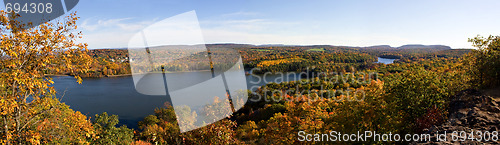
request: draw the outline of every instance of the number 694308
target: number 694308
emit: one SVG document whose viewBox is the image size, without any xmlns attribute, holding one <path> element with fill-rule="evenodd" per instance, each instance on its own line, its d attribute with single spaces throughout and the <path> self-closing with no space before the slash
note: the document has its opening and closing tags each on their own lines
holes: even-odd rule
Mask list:
<svg viewBox="0 0 500 145">
<path fill-rule="evenodd" d="M 11 3 L 6 3 L 5 7 L 5 11 L 8 13 L 13 13 L 11 12 L 18 13 L 52 13 L 53 9 L 52 8 L 52 3 Z"/>
</svg>

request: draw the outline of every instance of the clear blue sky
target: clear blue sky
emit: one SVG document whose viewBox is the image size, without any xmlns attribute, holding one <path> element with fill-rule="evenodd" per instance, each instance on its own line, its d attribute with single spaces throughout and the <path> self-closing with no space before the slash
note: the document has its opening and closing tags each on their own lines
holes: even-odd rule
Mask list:
<svg viewBox="0 0 500 145">
<path fill-rule="evenodd" d="M 329 0 L 300 1 L 282 0 L 201 0 L 197 1 L 189 0 L 152 0 L 148 1 L 130 0 L 81 0 L 74 10 L 78 11 L 77 15 L 81 17 L 78 23 L 81 31 L 85 34 L 83 41 L 88 43 L 90 48 L 107 48 L 126 47 L 131 36 L 146 26 L 166 18 L 192 10 L 196 10 L 205 39 L 206 43 L 236 43 L 259 44 L 294 44 L 301 45 L 320 44 L 354 46 L 362 46 L 383 45 L 400 46 L 406 44 L 422 44 L 429 45 L 438 44 L 447 45 L 453 48 L 473 48 L 466 40 L 477 35 L 500 35 L 500 1 L 496 0 L 459 1 L 455 0 L 422 0 L 414 1 L 392 0 L 366 0 L 362 1 L 350 0 L 341 0 L 337 1 Z"/>
</svg>

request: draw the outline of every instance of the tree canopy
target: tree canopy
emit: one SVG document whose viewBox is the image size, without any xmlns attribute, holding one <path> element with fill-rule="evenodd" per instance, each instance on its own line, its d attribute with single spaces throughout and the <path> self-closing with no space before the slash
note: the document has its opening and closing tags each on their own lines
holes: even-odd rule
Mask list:
<svg viewBox="0 0 500 145">
<path fill-rule="evenodd" d="M 90 57 L 85 53 L 87 44 L 81 43 L 77 43 L 76 39 L 81 37 L 81 33 L 73 32 L 77 28 L 76 21 L 78 18 L 74 13 L 57 21 L 47 22 L 35 27 L 27 29 L 22 29 L 24 24 L 21 24 L 17 21 L 18 15 L 8 16 L 4 11 L 0 11 L 0 82 L 0 90 L 1 94 L 0 105 L 0 113 L 1 119 L 0 124 L 2 127 L 0 134 L 0 143 L 13 144 L 13 143 L 20 144 L 48 142 L 59 139 L 77 143 L 84 143 L 86 137 L 90 137 L 92 133 L 89 123 L 86 117 L 63 106 L 55 98 L 55 92 L 54 88 L 50 86 L 53 82 L 51 78 L 44 77 L 46 69 L 53 69 L 57 71 L 80 72 L 85 72 L 89 67 Z M 61 119 L 73 120 L 70 122 L 77 126 L 76 131 L 68 134 L 63 132 L 54 133 L 46 132 L 37 132 L 33 130 L 44 130 L 44 126 L 54 126 L 58 128 L 71 127 Z M 81 78 L 76 76 L 77 81 L 81 83 Z M 52 131 L 63 131 L 56 129 L 52 129 Z M 74 138 L 66 136 L 77 135 Z"/>
</svg>

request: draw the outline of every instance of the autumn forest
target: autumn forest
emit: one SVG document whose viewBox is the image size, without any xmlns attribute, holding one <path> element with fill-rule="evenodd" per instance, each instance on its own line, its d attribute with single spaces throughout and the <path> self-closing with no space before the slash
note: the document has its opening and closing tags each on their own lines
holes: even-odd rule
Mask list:
<svg viewBox="0 0 500 145">
<path fill-rule="evenodd" d="M 88 49 L 86 44 L 74 41 L 85 36 L 75 31 L 78 18 L 74 13 L 57 22 L 48 22 L 34 28 L 24 29 L 11 24 L 16 23 L 3 12 L 0 18 L 1 29 L 0 44 L 0 144 L 331 144 L 332 142 L 301 142 L 298 132 L 317 133 L 327 133 L 332 130 L 349 134 L 367 130 L 385 133 L 413 134 L 429 132 L 431 128 L 445 124 L 452 117 L 455 98 L 467 89 L 480 91 L 495 89 L 500 85 L 500 36 L 477 36 L 468 40 L 476 49 L 452 49 L 448 46 L 436 45 L 406 45 L 399 47 L 384 46 L 359 47 L 320 45 L 295 46 L 291 45 L 207 44 L 206 48 L 229 48 L 240 52 L 246 75 L 285 72 L 307 72 L 308 79 L 278 83 L 269 83 L 253 91 L 248 91 L 248 100 L 243 108 L 226 118 L 209 125 L 184 133 L 180 132 L 174 109 L 167 101 L 163 107 L 155 109 L 153 113 L 137 123 L 139 127 L 135 129 L 119 125 L 119 116 L 105 113 L 86 116 L 60 101 L 52 84 L 52 75 L 73 75 L 76 81 L 81 82 L 83 78 L 116 77 L 131 74 L 128 49 Z M 340 144 L 407 144 L 411 142 L 381 141 L 368 140 L 349 142 L 334 142 Z M 185 61 L 176 65 L 164 66 L 166 71 L 189 71 L 190 62 Z M 483 121 L 498 128 L 484 128 L 485 131 L 498 131 L 499 119 L 494 117 L 491 122 Z M 391 64 L 376 63 L 379 58 L 397 59 Z M 342 92 L 352 92 L 363 91 L 363 99 Z M 498 116 L 499 108 L 491 107 L 490 112 Z M 215 100 L 211 107 L 216 108 L 223 104 Z M 498 143 L 498 133 L 495 140 L 485 141 L 484 143 Z M 221 112 L 202 112 L 209 115 Z M 210 65 L 198 67 L 210 69 Z"/>
</svg>

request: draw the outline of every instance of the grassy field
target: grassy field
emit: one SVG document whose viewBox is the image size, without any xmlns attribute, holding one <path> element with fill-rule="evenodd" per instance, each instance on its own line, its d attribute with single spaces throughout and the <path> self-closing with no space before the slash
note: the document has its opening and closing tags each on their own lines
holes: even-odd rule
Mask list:
<svg viewBox="0 0 500 145">
<path fill-rule="evenodd" d="M 315 48 L 311 49 L 307 50 L 307 51 L 311 51 L 320 52 L 325 51 L 325 48 Z"/>
</svg>

